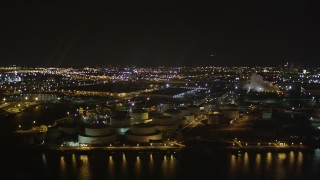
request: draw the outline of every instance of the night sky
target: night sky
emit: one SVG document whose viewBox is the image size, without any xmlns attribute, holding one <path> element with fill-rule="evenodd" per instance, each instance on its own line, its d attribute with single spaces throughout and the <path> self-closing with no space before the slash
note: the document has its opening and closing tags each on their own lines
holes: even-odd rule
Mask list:
<svg viewBox="0 0 320 180">
<path fill-rule="evenodd" d="M 201 66 L 205 65 L 220 66 L 276 66 L 288 62 L 299 63 L 305 66 L 320 66 L 320 0 L 303 0 L 299 1 L 285 0 L 258 0 L 250 1 L 240 0 L 234 1 L 226 0 L 213 1 L 209 4 L 199 1 L 166 1 L 150 0 L 149 2 L 133 1 L 129 4 L 124 1 L 86 2 L 81 0 L 72 2 L 62 1 L 26 1 L 20 0 L 0 5 L 1 22 L 0 57 L 1 61 L 0 66 L 12 65 L 27 66 L 61 67 L 92 66 L 125 65 L 148 66 Z"/>
</svg>

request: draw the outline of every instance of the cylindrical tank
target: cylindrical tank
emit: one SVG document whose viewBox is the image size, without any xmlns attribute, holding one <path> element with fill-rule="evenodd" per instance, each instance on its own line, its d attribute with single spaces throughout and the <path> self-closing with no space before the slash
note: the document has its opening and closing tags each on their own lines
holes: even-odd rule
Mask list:
<svg viewBox="0 0 320 180">
<path fill-rule="evenodd" d="M 90 124 L 89 126 L 88 124 L 86 128 L 85 126 L 85 135 L 90 136 L 104 136 L 108 135 L 112 133 L 110 126 L 105 125 L 101 124 L 102 125 L 96 125 Z"/>
<path fill-rule="evenodd" d="M 160 112 L 162 113 L 168 109 L 173 109 L 175 107 L 174 103 L 164 103 L 160 104 Z"/>
<path fill-rule="evenodd" d="M 130 130 L 126 132 L 126 136 L 125 134 L 127 140 L 131 142 L 143 143 L 147 143 L 151 140 L 160 140 L 162 139 L 162 135 L 161 131 L 157 130 L 153 133 L 148 135 L 143 135 L 135 134 L 131 131 L 133 130 Z"/>
<path fill-rule="evenodd" d="M 164 114 L 162 115 L 166 116 L 170 116 L 175 120 L 181 119 L 183 117 L 181 111 L 176 109 L 168 109 L 162 113 Z"/>
<path fill-rule="evenodd" d="M 210 114 L 206 117 L 208 117 L 208 121 L 207 123 L 211 125 L 219 125 L 222 118 L 222 115 L 224 114 L 218 113 L 214 114 Z"/>
<path fill-rule="evenodd" d="M 131 117 L 132 117 L 134 121 L 138 121 L 145 120 L 149 118 L 148 112 L 146 110 L 142 109 L 134 109 L 133 111 L 132 109 Z"/>
<path fill-rule="evenodd" d="M 190 113 L 191 115 L 195 115 L 196 116 L 200 114 L 200 107 L 196 105 L 192 105 L 188 106 L 190 109 Z"/>
<path fill-rule="evenodd" d="M 131 114 L 130 114 L 132 118 L 134 123 L 142 123 L 147 121 L 148 119 L 149 121 L 149 115 L 148 111 L 147 111 L 143 109 L 136 109 L 132 110 Z"/>
<path fill-rule="evenodd" d="M 161 115 L 159 116 L 155 116 L 152 121 L 153 123 L 153 124 L 157 125 L 161 125 L 165 126 L 166 125 L 170 125 L 175 124 L 176 121 L 174 120 L 172 116 L 167 116 Z"/>
<path fill-rule="evenodd" d="M 177 109 L 181 112 L 182 116 L 189 116 L 190 114 L 190 109 L 187 107 L 179 107 L 175 108 Z"/>
<path fill-rule="evenodd" d="M 139 123 L 141 124 L 136 124 L 132 125 L 131 130 L 132 134 L 141 135 L 143 135 L 154 134 L 156 131 L 155 125 L 148 123 Z"/>
<path fill-rule="evenodd" d="M 132 123 L 131 118 L 132 117 L 129 116 L 121 118 L 117 117 L 111 117 L 110 119 L 110 123 L 111 127 L 121 128 L 122 127 L 127 127 L 131 126 Z"/>
<path fill-rule="evenodd" d="M 91 144 L 95 145 L 102 144 L 100 145 L 111 143 L 116 141 L 116 136 L 117 135 L 113 134 L 107 136 L 93 137 L 79 134 L 78 137 L 78 142 L 82 144 Z"/>
<path fill-rule="evenodd" d="M 235 109 L 228 109 L 223 111 L 224 115 L 224 118 L 229 119 L 238 119 L 239 117 L 239 110 Z"/>
<path fill-rule="evenodd" d="M 156 129 L 162 131 L 174 130 L 178 129 L 178 125 L 176 122 L 175 124 L 167 125 L 156 125 Z"/>
</svg>

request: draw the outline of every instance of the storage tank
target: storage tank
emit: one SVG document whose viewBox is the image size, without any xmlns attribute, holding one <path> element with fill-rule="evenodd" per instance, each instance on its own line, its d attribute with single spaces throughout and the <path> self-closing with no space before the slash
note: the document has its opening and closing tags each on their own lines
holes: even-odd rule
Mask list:
<svg viewBox="0 0 320 180">
<path fill-rule="evenodd" d="M 190 109 L 190 113 L 191 115 L 195 115 L 196 116 L 200 114 L 200 107 L 196 105 L 189 105 L 188 108 Z"/>
<path fill-rule="evenodd" d="M 87 124 L 84 131 L 79 133 L 78 136 L 78 142 L 82 144 L 102 145 L 105 144 L 111 143 L 115 141 L 116 141 L 116 134 L 112 133 L 111 127 L 107 125 L 103 124 Z"/>
<path fill-rule="evenodd" d="M 160 112 L 162 113 L 168 109 L 173 109 L 175 106 L 175 104 L 170 102 L 166 103 L 164 103 L 160 104 Z"/>
<path fill-rule="evenodd" d="M 132 125 L 131 130 L 133 134 L 139 135 L 143 135 L 152 134 L 156 132 L 156 130 L 155 125 L 148 123 L 139 123 L 141 124 L 136 124 Z"/>
<path fill-rule="evenodd" d="M 228 110 L 224 110 L 223 113 L 224 114 L 224 118 L 229 119 L 238 119 L 239 117 L 239 110 L 237 109 L 226 109 Z"/>
<path fill-rule="evenodd" d="M 111 128 L 110 126 L 102 124 L 101 125 L 99 124 L 90 124 L 85 127 L 85 134 L 89 136 L 103 136 L 108 135 L 112 133 Z"/>
<path fill-rule="evenodd" d="M 156 129 L 161 130 L 159 131 L 176 130 L 178 127 L 177 121 L 172 117 L 170 116 L 165 116 L 161 115 L 162 116 L 155 116 L 152 121 L 152 123 L 156 125 Z"/>
<path fill-rule="evenodd" d="M 239 106 L 234 104 L 222 104 L 224 105 L 220 105 L 219 108 L 219 109 L 224 110 L 239 110 Z"/>
<path fill-rule="evenodd" d="M 176 122 L 173 118 L 172 116 L 167 116 L 162 115 L 158 116 L 155 116 L 152 121 L 154 123 L 152 124 L 161 125 L 170 125 L 176 123 Z"/>
<path fill-rule="evenodd" d="M 143 109 L 133 109 L 131 113 L 131 117 L 132 117 L 134 121 L 139 121 L 147 119 L 149 119 L 148 111 L 147 111 Z"/>
<path fill-rule="evenodd" d="M 107 136 L 93 137 L 84 135 L 80 135 L 79 133 L 78 138 L 78 140 L 80 144 L 84 144 L 99 145 L 104 145 L 115 142 L 116 140 L 116 136 L 115 134 Z"/>
<path fill-rule="evenodd" d="M 110 125 L 113 131 L 114 132 L 119 135 L 124 135 L 127 130 L 129 130 L 132 124 L 132 120 L 130 116 L 128 116 L 128 113 L 124 111 L 125 112 L 118 112 L 110 118 Z"/>
<path fill-rule="evenodd" d="M 132 129 L 127 131 L 126 134 L 126 139 L 131 142 L 147 143 L 151 140 L 160 140 L 162 139 L 162 135 L 161 131 L 156 129 L 156 126 L 150 123 L 141 123 L 139 124 L 134 124 L 132 127 Z"/>
<path fill-rule="evenodd" d="M 178 120 L 182 118 L 183 117 L 181 111 L 176 109 L 168 109 L 162 113 L 164 114 L 162 115 L 167 116 L 171 116 L 174 120 Z"/>
<path fill-rule="evenodd" d="M 187 107 L 177 107 L 176 109 L 180 111 L 183 117 L 184 116 L 189 116 L 190 114 L 190 109 Z"/>
<path fill-rule="evenodd" d="M 223 114 L 221 113 L 213 113 L 215 114 L 210 114 L 206 117 L 208 117 L 208 121 L 207 123 L 211 125 L 219 125 L 223 117 Z"/>
</svg>

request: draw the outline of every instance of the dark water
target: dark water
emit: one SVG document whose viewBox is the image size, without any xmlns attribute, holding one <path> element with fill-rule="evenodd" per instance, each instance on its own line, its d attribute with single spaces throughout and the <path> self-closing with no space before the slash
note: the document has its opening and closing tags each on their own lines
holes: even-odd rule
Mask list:
<svg viewBox="0 0 320 180">
<path fill-rule="evenodd" d="M 148 152 L 138 153 L 134 154 L 130 153 L 109 153 L 103 152 L 79 155 L 71 153 L 62 155 L 58 154 L 38 153 L 8 153 L 11 155 L 3 158 L 1 172 L 3 179 L 81 179 L 85 180 L 96 179 L 320 179 L 320 150 L 312 151 L 266 152 L 262 153 L 252 152 L 230 153 L 232 152 L 213 151 L 209 153 L 199 152 L 185 152 L 173 154 L 154 153 Z"/>
<path fill-rule="evenodd" d="M 34 120 L 36 123 L 36 125 L 48 125 L 53 124 L 55 120 L 65 117 L 66 117 L 68 111 L 72 112 L 76 112 L 74 110 L 82 105 L 60 104 L 44 104 L 33 108 L 28 109 L 25 111 L 16 115 L 7 117 L 2 117 L 0 123 L 0 135 L 2 135 L 13 131 L 18 129 L 18 126 L 21 125 L 23 129 L 28 129 L 32 127 Z"/>
</svg>

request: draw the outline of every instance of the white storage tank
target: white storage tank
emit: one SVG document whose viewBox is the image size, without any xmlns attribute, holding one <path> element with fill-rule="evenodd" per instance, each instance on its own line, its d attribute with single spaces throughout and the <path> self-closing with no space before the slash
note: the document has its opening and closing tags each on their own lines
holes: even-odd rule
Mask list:
<svg viewBox="0 0 320 180">
<path fill-rule="evenodd" d="M 156 131 L 155 125 L 148 123 L 139 123 L 141 124 L 136 124 L 132 125 L 131 130 L 132 133 L 138 135 L 143 135 L 154 134 Z"/>
<path fill-rule="evenodd" d="M 156 125 L 156 129 L 161 130 L 159 131 L 176 130 L 178 128 L 178 124 L 176 120 L 171 116 L 165 116 L 161 115 L 159 116 L 155 116 L 153 119 L 152 123 Z"/>
<path fill-rule="evenodd" d="M 112 133 L 111 128 L 110 126 L 103 124 L 87 124 L 84 131 L 79 133 L 78 136 L 78 142 L 82 144 L 101 145 L 114 142 L 115 140 L 116 142 L 116 134 Z"/>
<path fill-rule="evenodd" d="M 102 124 L 101 125 L 99 124 L 90 124 L 85 127 L 85 134 L 89 136 L 103 136 L 108 135 L 112 133 L 110 126 Z"/>
<path fill-rule="evenodd" d="M 80 135 L 79 133 L 78 138 L 78 140 L 80 144 L 84 144 L 99 145 L 103 145 L 115 142 L 116 140 L 116 136 L 115 134 L 107 136 L 95 137 L 88 136 L 84 135 Z"/>
<path fill-rule="evenodd" d="M 133 109 L 131 113 L 131 116 L 135 122 L 139 122 L 150 118 L 149 117 L 148 111 L 147 111 L 143 109 Z"/>
<path fill-rule="evenodd" d="M 160 130 L 157 130 L 155 125 L 148 123 L 142 123 L 140 124 L 136 124 L 132 126 L 132 129 L 127 131 L 126 134 L 126 139 L 131 142 L 147 143 L 151 140 L 161 140 L 162 138 L 162 134 Z"/>
</svg>

